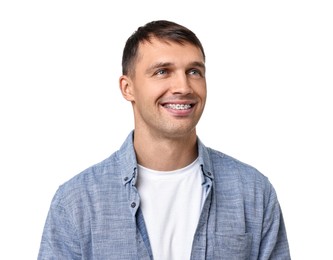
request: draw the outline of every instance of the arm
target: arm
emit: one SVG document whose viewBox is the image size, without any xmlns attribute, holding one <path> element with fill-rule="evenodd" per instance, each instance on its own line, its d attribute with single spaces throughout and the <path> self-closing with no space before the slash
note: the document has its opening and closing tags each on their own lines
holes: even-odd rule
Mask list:
<svg viewBox="0 0 333 260">
<path fill-rule="evenodd" d="M 261 241 L 259 255 L 259 260 L 291 260 L 289 248 L 285 226 L 282 213 L 277 197 L 276 193 L 272 185 L 268 182 L 268 189 L 266 189 L 265 200 L 264 217 L 263 221 Z"/>
<path fill-rule="evenodd" d="M 81 259 L 81 253 L 80 242 L 78 238 L 75 226 L 73 222 L 73 219 L 66 208 L 61 204 L 61 199 L 58 193 L 54 197 L 50 207 L 44 228 L 40 247 L 39 251 L 38 260 L 59 259 L 63 260 L 68 259 Z"/>
</svg>

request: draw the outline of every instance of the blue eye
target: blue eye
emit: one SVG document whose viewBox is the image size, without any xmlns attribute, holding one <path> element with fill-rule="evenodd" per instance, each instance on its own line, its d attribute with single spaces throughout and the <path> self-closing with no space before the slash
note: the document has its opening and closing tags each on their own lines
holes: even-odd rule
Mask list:
<svg viewBox="0 0 333 260">
<path fill-rule="evenodd" d="M 163 75 L 167 73 L 168 72 L 164 69 L 161 69 L 159 70 L 154 74 L 159 75 Z"/>
<path fill-rule="evenodd" d="M 191 71 L 190 69 L 188 73 L 191 75 L 202 75 L 200 71 L 196 69 L 191 69 Z"/>
</svg>

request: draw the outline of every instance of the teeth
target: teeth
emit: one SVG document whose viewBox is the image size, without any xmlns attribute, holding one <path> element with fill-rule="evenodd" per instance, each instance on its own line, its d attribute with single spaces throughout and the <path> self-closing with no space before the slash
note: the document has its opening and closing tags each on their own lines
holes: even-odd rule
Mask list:
<svg viewBox="0 0 333 260">
<path fill-rule="evenodd" d="M 191 108 L 191 105 L 189 104 L 166 104 L 165 107 L 168 108 L 178 110 L 183 110 Z"/>
</svg>

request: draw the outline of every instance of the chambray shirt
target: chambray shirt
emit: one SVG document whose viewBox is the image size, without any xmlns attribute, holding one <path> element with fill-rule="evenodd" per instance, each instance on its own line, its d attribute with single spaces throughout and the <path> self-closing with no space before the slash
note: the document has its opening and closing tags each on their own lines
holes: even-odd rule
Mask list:
<svg viewBox="0 0 333 260">
<path fill-rule="evenodd" d="M 137 163 L 133 145 L 133 130 L 128 136 L 121 148 L 105 160 L 87 169 L 74 177 L 59 187 L 52 201 L 46 221 L 41 241 L 38 260 L 53 259 L 72 259 L 131 260 L 137 259 L 144 260 L 153 259 L 152 252 L 142 213 L 140 209 L 140 198 L 135 185 L 137 178 Z M 221 259 L 232 260 L 243 260 L 267 259 L 286 260 L 290 259 L 289 249 L 285 227 L 280 207 L 275 190 L 267 178 L 254 168 L 220 152 L 207 147 L 198 139 L 199 162 L 201 166 L 204 181 L 203 185 L 208 194 L 203 207 L 193 241 L 191 260 L 217 260 Z"/>
</svg>

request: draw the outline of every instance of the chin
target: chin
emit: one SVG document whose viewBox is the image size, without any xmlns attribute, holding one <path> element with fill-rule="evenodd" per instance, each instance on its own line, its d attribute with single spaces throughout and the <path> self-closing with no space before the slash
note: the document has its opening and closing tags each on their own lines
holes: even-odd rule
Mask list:
<svg viewBox="0 0 333 260">
<path fill-rule="evenodd" d="M 164 132 L 166 137 L 173 138 L 185 138 L 194 134 L 196 134 L 195 127 L 191 127 L 193 128 L 185 128 L 169 129 L 169 130 Z"/>
</svg>

